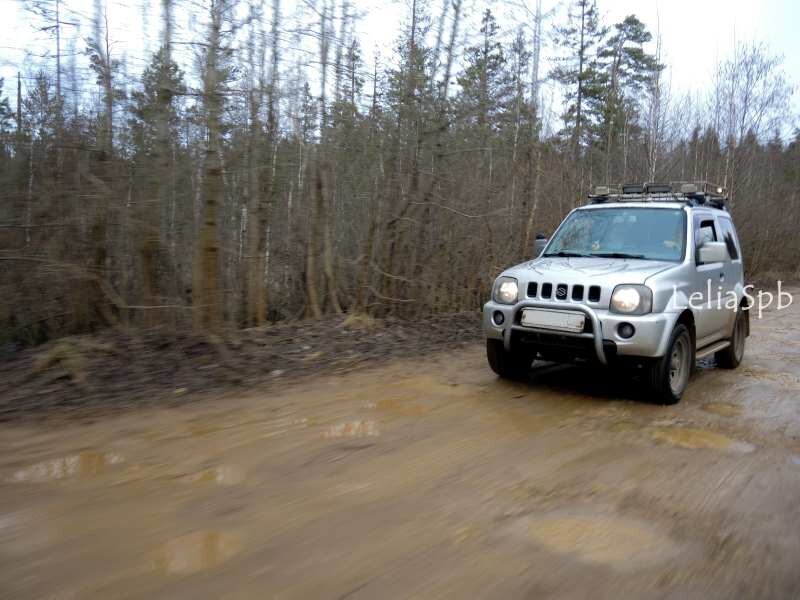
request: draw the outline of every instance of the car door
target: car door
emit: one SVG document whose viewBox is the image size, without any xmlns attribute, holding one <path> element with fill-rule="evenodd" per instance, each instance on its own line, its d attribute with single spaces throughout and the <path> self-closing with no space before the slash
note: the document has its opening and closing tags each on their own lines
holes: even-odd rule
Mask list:
<svg viewBox="0 0 800 600">
<path fill-rule="evenodd" d="M 695 324 L 698 348 L 706 345 L 724 337 L 727 314 L 724 308 L 724 300 L 721 287 L 725 280 L 724 263 L 720 262 L 704 264 L 700 263 L 699 256 L 699 248 L 705 241 L 719 241 L 718 228 L 714 215 L 710 212 L 696 212 L 693 217 L 695 274 L 693 278 L 692 307 L 695 313 L 696 320 Z M 722 306 L 718 300 L 723 299 Z"/>
<path fill-rule="evenodd" d="M 743 282 L 743 262 L 740 245 L 731 219 L 724 215 L 717 215 L 717 221 L 720 234 L 727 247 L 729 259 L 723 264 L 723 271 L 724 279 L 722 283 L 724 297 L 726 302 L 726 317 L 724 321 L 724 337 L 730 337 L 737 312 L 727 307 L 732 305 L 732 298 L 736 297 L 736 306 L 741 299 L 737 295 L 737 283 Z"/>
</svg>

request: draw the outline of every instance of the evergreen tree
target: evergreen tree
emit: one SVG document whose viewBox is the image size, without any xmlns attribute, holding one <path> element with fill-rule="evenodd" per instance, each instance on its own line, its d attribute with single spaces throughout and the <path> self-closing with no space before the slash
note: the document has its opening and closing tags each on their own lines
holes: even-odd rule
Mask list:
<svg viewBox="0 0 800 600">
<path fill-rule="evenodd" d="M 116 79 L 122 63 L 117 59 L 111 57 L 111 45 L 108 28 L 106 11 L 101 0 L 95 0 L 93 23 L 93 35 L 88 39 L 86 52 L 89 58 L 90 68 L 96 75 L 96 81 L 100 89 L 103 108 L 100 130 L 98 135 L 99 145 L 108 155 L 112 154 L 114 146 L 114 120 L 115 104 L 125 99 L 126 95 L 124 88 L 118 85 Z"/>
<path fill-rule="evenodd" d="M 605 92 L 589 99 L 590 110 L 598 119 L 597 138 L 606 156 L 605 175 L 607 181 L 611 181 L 611 157 L 618 145 L 618 140 L 623 134 L 626 124 L 636 124 L 639 113 L 639 103 L 638 98 L 647 83 L 653 79 L 663 67 L 654 55 L 647 53 L 643 46 L 653 38 L 644 25 L 635 15 L 629 15 L 621 22 L 616 24 L 611 35 L 600 50 L 598 56 L 599 81 L 606 87 Z"/>
<path fill-rule="evenodd" d="M 0 144 L 5 142 L 4 138 L 8 131 L 13 114 L 10 106 L 8 98 L 3 96 L 3 91 L 4 79 L 0 76 Z"/>
<path fill-rule="evenodd" d="M 175 97 L 185 93 L 181 70 L 171 59 L 163 45 L 154 55 L 142 75 L 142 87 L 131 93 L 129 125 L 132 137 L 135 192 L 136 234 L 141 280 L 138 286 L 142 293 L 141 303 L 152 305 L 166 284 L 175 288 L 175 277 L 165 278 L 163 284 L 159 275 L 170 265 L 174 266 L 178 261 L 174 255 L 168 258 L 164 242 L 168 241 L 170 247 L 174 247 L 176 231 L 175 215 L 177 211 L 175 184 L 174 158 L 179 120 Z M 151 311 L 144 314 L 145 323 L 153 317 Z"/>
<path fill-rule="evenodd" d="M 598 58 L 598 54 L 607 31 L 600 23 L 596 0 L 574 0 L 570 6 L 567 25 L 554 28 L 557 42 L 566 54 L 558 60 L 558 65 L 550 74 L 551 78 L 565 86 L 565 111 L 562 115 L 564 126 L 563 135 L 570 140 L 573 156 L 577 160 L 580 156 L 582 146 L 588 146 L 591 141 L 592 125 L 592 115 L 587 114 L 587 105 L 601 97 L 605 89 L 606 81 Z"/>
<path fill-rule="evenodd" d="M 167 121 L 170 136 L 174 136 L 179 122 L 179 117 L 175 103 L 175 97 L 185 94 L 186 90 L 183 80 L 183 74 L 174 61 L 166 62 L 168 56 L 162 47 L 153 56 L 150 63 L 143 72 L 141 88 L 131 93 L 130 118 L 129 122 L 132 132 L 133 141 L 137 154 L 151 154 L 157 151 L 155 147 L 158 140 L 161 120 Z"/>
<path fill-rule="evenodd" d="M 507 65 L 501 42 L 498 38 L 499 30 L 494 17 L 490 10 L 486 9 L 482 18 L 480 31 L 482 43 L 466 48 L 466 67 L 464 73 L 458 80 L 461 90 L 459 101 L 460 116 L 468 123 L 474 123 L 482 133 L 497 128 L 504 113 L 508 108 L 512 92 L 511 79 L 506 69 Z"/>
<path fill-rule="evenodd" d="M 33 83 L 23 101 L 23 129 L 27 129 L 36 140 L 43 145 L 43 149 L 47 148 L 55 135 L 56 129 L 57 114 L 59 103 L 53 89 L 52 81 L 44 71 L 39 71 L 35 76 Z M 24 125 L 27 120 L 27 126 Z"/>
</svg>

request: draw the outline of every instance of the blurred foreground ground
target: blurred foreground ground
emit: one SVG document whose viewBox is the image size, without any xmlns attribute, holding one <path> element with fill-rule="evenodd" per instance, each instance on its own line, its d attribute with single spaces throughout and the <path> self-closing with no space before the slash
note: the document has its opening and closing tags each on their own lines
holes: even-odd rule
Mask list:
<svg viewBox="0 0 800 600">
<path fill-rule="evenodd" d="M 529 383 L 499 382 L 485 364 L 482 346 L 474 342 L 454 351 L 431 352 L 355 372 L 273 382 L 267 390 L 168 408 L 149 407 L 83 422 L 74 419 L 16 420 L 0 424 L 0 598 L 374 598 L 413 597 L 723 598 L 740 597 L 781 598 L 800 597 L 800 309 L 795 307 L 754 322 L 744 364 L 734 372 L 701 367 L 682 403 L 672 408 L 648 404 L 620 377 L 572 367 L 536 366 Z"/>
<path fill-rule="evenodd" d="M 426 356 L 443 349 L 453 350 L 481 340 L 480 317 L 477 313 L 455 313 L 417 321 L 349 316 L 331 316 L 319 321 L 286 321 L 265 327 L 242 330 L 224 330 L 212 335 L 164 329 L 111 329 L 92 335 L 66 337 L 23 351 L 9 351 L 0 356 L 0 421 L 36 420 L 69 418 L 87 420 L 149 406 L 168 407 L 209 399 L 226 402 L 228 395 L 255 388 L 271 392 L 272 388 L 284 389 L 288 382 L 321 374 L 339 374 L 397 359 Z"/>
</svg>

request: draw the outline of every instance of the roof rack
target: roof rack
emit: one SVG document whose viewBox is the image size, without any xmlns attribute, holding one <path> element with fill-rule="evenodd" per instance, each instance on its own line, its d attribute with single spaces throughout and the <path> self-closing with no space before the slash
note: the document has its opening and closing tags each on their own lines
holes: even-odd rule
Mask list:
<svg viewBox="0 0 800 600">
<path fill-rule="evenodd" d="M 681 202 L 693 206 L 708 205 L 714 208 L 725 210 L 725 203 L 727 199 L 727 191 L 721 186 L 705 181 L 700 182 L 642 183 L 628 183 L 609 186 L 596 186 L 594 193 L 589 193 L 589 199 L 592 204 L 610 202 Z"/>
</svg>

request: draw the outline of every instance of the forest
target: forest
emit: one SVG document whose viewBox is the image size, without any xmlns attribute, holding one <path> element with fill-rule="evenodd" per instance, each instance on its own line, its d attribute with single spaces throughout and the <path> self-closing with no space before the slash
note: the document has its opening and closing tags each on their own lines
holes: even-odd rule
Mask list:
<svg viewBox="0 0 800 600">
<path fill-rule="evenodd" d="M 514 23 L 504 13 L 512 3 L 482 3 L 471 0 L 406 0 L 392 55 L 367 63 L 357 25 L 363 10 L 351 0 L 306 0 L 290 6 L 283 0 L 156 0 L 157 42 L 143 68 L 127 60 L 110 34 L 111 0 L 84 1 L 84 13 L 70 12 L 70 0 L 25 0 L 26 26 L 49 33 L 46 57 L 17 66 L 18 76 L 0 81 L 0 344 L 23 346 L 115 326 L 213 329 L 255 327 L 282 320 L 347 314 L 413 319 L 480 308 L 498 271 L 531 257 L 535 235 L 551 231 L 597 185 L 622 182 L 709 180 L 725 187 L 742 242 L 749 280 L 797 277 L 800 251 L 800 130 L 791 108 L 794 91 L 777 54 L 765 45 L 741 41 L 691 93 L 679 93 L 671 87 L 658 35 L 632 14 L 619 22 L 605 22 L 595 0 L 572 0 L 557 13 L 526 5 Z M 554 111 L 548 110 L 541 91 L 545 83 L 557 91 Z M 91 34 L 76 39 L 75 19 Z M 91 77 L 76 75 L 83 60 Z"/>
</svg>

